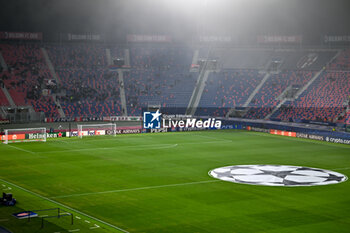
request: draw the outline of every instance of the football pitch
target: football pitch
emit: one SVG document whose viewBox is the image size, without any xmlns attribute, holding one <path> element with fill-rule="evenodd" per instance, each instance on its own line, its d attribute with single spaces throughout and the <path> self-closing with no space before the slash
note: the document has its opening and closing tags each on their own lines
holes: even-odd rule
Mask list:
<svg viewBox="0 0 350 233">
<path fill-rule="evenodd" d="M 350 181 L 337 184 L 307 187 L 277 187 L 240 184 L 215 179 L 207 174 L 213 169 L 232 165 L 269 164 L 302 166 L 332 170 L 350 177 L 350 146 L 236 130 L 184 132 L 149 134 L 133 134 L 127 135 L 86 137 L 82 139 L 73 138 L 50 139 L 45 143 L 40 142 L 0 145 L 0 188 L 4 192 L 11 192 L 18 202 L 15 207 L 0 206 L 0 225 L 14 233 L 49 232 L 81 232 L 85 233 L 122 232 L 219 232 L 245 233 L 264 232 L 274 233 L 317 232 L 350 232 Z M 17 211 L 60 208 L 62 212 L 73 213 L 74 225 L 71 225 L 71 217 L 51 218 L 45 219 L 43 229 L 40 218 L 18 220 L 11 215 Z M 56 215 L 47 210 L 46 215 L 51 216 Z"/>
</svg>

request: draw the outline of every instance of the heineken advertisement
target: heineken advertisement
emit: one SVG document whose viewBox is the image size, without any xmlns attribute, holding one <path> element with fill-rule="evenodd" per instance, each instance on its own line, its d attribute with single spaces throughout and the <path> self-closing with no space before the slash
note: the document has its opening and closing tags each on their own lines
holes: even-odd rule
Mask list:
<svg viewBox="0 0 350 233">
<path fill-rule="evenodd" d="M 52 133 L 46 133 L 46 138 L 55 138 L 66 137 L 66 132 L 56 132 Z M 25 134 L 25 139 L 35 140 L 36 139 L 41 139 L 43 138 L 43 134 L 39 133 L 28 133 L 30 134 Z"/>
</svg>

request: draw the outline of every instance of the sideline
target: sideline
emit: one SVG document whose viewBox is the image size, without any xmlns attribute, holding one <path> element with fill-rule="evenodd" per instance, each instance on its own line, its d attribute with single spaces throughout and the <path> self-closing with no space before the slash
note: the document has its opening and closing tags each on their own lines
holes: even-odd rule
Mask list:
<svg viewBox="0 0 350 233">
<path fill-rule="evenodd" d="M 0 181 L 4 182 L 10 185 L 22 190 L 35 196 L 48 201 L 55 204 L 63 207 L 70 210 L 80 214 L 80 215 L 84 215 L 84 216 L 99 222 L 113 228 L 126 233 L 130 233 L 129 232 L 121 228 L 106 222 L 95 217 L 89 215 L 80 211 L 65 205 L 56 201 L 50 199 L 41 195 L 31 191 L 20 186 L 7 181 L 2 179 L 0 179 Z"/>
</svg>

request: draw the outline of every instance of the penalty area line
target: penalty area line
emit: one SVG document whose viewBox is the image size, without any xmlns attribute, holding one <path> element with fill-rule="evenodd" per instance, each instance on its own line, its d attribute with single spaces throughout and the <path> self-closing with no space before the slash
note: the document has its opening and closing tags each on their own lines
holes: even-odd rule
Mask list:
<svg viewBox="0 0 350 233">
<path fill-rule="evenodd" d="M 0 180 L 1 181 L 15 187 L 33 195 L 40 198 L 55 204 L 63 207 L 70 210 L 75 212 L 81 215 L 83 215 L 89 218 L 99 222 L 103 224 L 118 230 L 126 233 L 130 233 L 129 232 L 121 228 L 106 222 L 95 217 L 89 215 L 73 208 L 58 202 L 31 191 L 20 186 L 5 180 L 1 179 Z"/>
<path fill-rule="evenodd" d="M 170 187 L 183 186 L 188 185 L 199 184 L 208 183 L 219 182 L 222 180 L 205 180 L 207 181 L 190 182 L 184 183 L 170 184 L 166 185 L 150 186 L 135 188 L 124 189 L 112 190 L 99 192 L 95 192 L 76 194 L 66 195 L 50 197 L 51 198 L 58 199 L 62 198 L 75 197 L 82 196 L 95 195 L 102 194 L 115 193 L 133 191 L 144 190 L 161 188 Z"/>
<path fill-rule="evenodd" d="M 15 146 L 10 145 L 6 145 L 9 147 L 22 151 L 33 154 L 34 154 L 36 153 L 25 149 L 19 148 Z"/>
</svg>

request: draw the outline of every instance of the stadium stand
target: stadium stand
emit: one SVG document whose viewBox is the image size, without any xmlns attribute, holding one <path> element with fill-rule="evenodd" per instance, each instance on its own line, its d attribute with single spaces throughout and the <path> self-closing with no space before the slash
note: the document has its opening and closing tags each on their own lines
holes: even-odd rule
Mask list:
<svg viewBox="0 0 350 233">
<path fill-rule="evenodd" d="M 323 72 L 321 76 L 295 101 L 287 101 L 281 109 L 273 114 L 272 118 L 288 121 L 300 121 L 307 120 L 327 122 L 333 122 L 344 123 L 349 121 L 349 114 L 346 113 L 346 107 L 348 106 L 350 98 L 350 80 L 349 82 L 350 73 L 346 71 L 350 68 L 350 50 L 347 49 L 342 51 L 332 63 L 327 66 L 327 70 Z"/>
<path fill-rule="evenodd" d="M 299 121 L 303 119 L 309 120 L 331 122 L 335 122 L 340 114 L 344 112 L 349 97 L 350 89 L 350 72 L 345 72 L 325 71 L 298 99 L 292 102 L 286 103 L 286 106 L 276 113 L 274 117 L 286 121 L 288 120 Z"/>
<path fill-rule="evenodd" d="M 17 106 L 33 105 L 35 111 L 39 112 L 45 110 L 46 116 L 58 116 L 57 108 L 53 101 L 48 101 L 51 97 L 43 97 L 43 89 L 48 88 L 46 85 L 46 81 L 52 79 L 48 68 L 43 57 L 39 44 L 33 44 L 30 43 L 26 44 L 0 44 L 0 48 L 5 61 L 9 67 L 9 71 L 3 71 L 1 76 L 4 84 Z"/>
<path fill-rule="evenodd" d="M 186 108 L 190 98 L 197 78 L 188 72 L 170 72 L 166 71 L 140 70 L 136 70 L 126 74 L 124 78 L 126 98 L 127 98 L 128 113 L 132 115 L 140 115 L 142 107 L 147 107 L 148 104 L 159 104 L 163 107 Z"/>
<path fill-rule="evenodd" d="M 115 74 L 108 71 L 108 70 L 99 68 L 93 69 L 88 69 L 78 68 L 76 69 L 69 68 L 65 69 L 58 70 L 58 76 L 66 94 L 65 96 L 59 97 L 62 108 L 66 115 L 70 117 L 82 116 L 83 117 L 89 117 L 93 116 L 98 117 L 109 115 L 120 115 L 121 111 L 119 93 L 119 82 Z"/>
<path fill-rule="evenodd" d="M 288 51 L 282 49 L 273 52 L 270 56 L 269 60 L 275 60 L 282 61 L 282 65 L 279 68 L 282 70 L 297 70 L 314 71 L 318 71 L 322 69 L 330 60 L 336 53 L 335 51 L 312 51 L 296 50 Z"/>
<path fill-rule="evenodd" d="M 46 45 L 50 59 L 52 60 L 59 78 L 60 83 L 62 87 L 61 90 L 65 95 L 59 97 L 62 108 L 67 117 L 99 117 L 109 115 L 121 115 L 121 110 L 119 92 L 119 83 L 116 74 L 110 72 L 107 68 L 107 63 L 106 52 L 104 46 L 97 44 L 65 44 L 61 45 Z"/>
<path fill-rule="evenodd" d="M 113 58 L 124 58 L 124 50 L 119 47 L 114 47 L 114 46 L 110 48 L 111 56 Z"/>
<path fill-rule="evenodd" d="M 38 112 L 45 112 L 46 117 L 60 117 L 55 102 L 59 101 L 66 117 L 89 116 L 123 115 L 119 90 L 125 88 L 126 104 L 129 115 L 140 115 L 142 108 L 150 104 L 156 104 L 165 108 L 186 108 L 188 104 L 197 81 L 198 73 L 189 72 L 195 50 L 185 46 L 147 45 L 141 44 L 128 47 L 130 52 L 130 67 L 124 71 L 124 86 L 119 82 L 117 72 L 111 72 L 108 65 L 112 61 L 107 61 L 106 49 L 110 49 L 111 58 L 124 58 L 125 52 L 122 47 L 90 43 L 53 44 L 17 43 L 1 43 L 0 50 L 10 71 L 0 71 L 1 84 L 6 87 L 17 106 L 31 105 Z M 264 77 L 259 71 L 264 70 L 271 61 L 282 61 L 278 74 L 271 75 L 249 104 L 249 110 L 244 117 L 263 119 L 282 101 L 281 93 L 292 86 L 302 87 L 312 78 L 316 71 L 321 70 L 330 59 L 335 55 L 335 51 L 278 50 L 260 49 L 254 50 L 215 48 L 201 47 L 199 51 L 199 59 L 216 59 L 221 64 L 217 71 L 211 73 L 206 83 L 196 114 L 203 115 L 224 116 L 228 109 L 242 106 Z M 289 100 L 270 118 L 289 121 L 315 120 L 345 122 L 350 121 L 345 109 L 349 96 L 349 73 L 341 70 L 348 70 L 350 66 L 350 49 L 343 51 L 327 68 L 319 78 L 296 100 Z M 41 46 L 46 49 L 57 74 L 59 83 L 55 83 L 41 51 Z M 6 96 L 0 91 L 1 106 L 9 106 Z"/>
<path fill-rule="evenodd" d="M 346 124 L 350 124 L 350 110 L 348 111 L 347 112 L 345 116 L 345 122 Z"/>
<path fill-rule="evenodd" d="M 278 68 L 281 70 L 305 70 L 314 71 L 322 69 L 325 65 L 336 53 L 335 51 L 313 51 L 294 49 L 256 49 L 222 48 L 212 48 L 209 53 L 208 48 L 201 48 L 200 53 L 200 58 L 206 58 L 220 60 L 220 67 L 224 69 L 256 69 L 265 70 L 271 61 L 277 61 L 281 64 Z"/>
<path fill-rule="evenodd" d="M 329 65 L 328 69 L 335 70 L 350 70 L 350 49 L 346 49 L 348 50 L 345 50 L 338 56 L 336 60 Z"/>
<path fill-rule="evenodd" d="M 59 116 L 58 112 L 57 107 L 54 102 L 52 96 L 41 96 L 37 99 L 28 101 L 34 108 L 36 112 L 44 112 L 46 117 L 57 117 Z"/>
<path fill-rule="evenodd" d="M 163 47 L 165 46 L 157 47 L 142 47 L 137 46 L 137 47 L 130 47 L 131 62 L 131 66 L 136 69 L 144 69 L 167 70 L 189 70 L 192 60 L 193 51 L 191 49 L 183 47 Z"/>
<path fill-rule="evenodd" d="M 133 47 L 130 49 L 131 57 L 131 71 L 125 74 L 124 79 L 127 104 L 129 115 L 140 115 L 141 109 L 149 104 L 158 104 L 164 107 L 182 108 L 187 107 L 190 98 L 198 75 L 194 75 L 189 72 L 193 51 L 183 47 L 150 47 L 146 48 L 140 47 Z"/>
<path fill-rule="evenodd" d="M 5 95 L 2 90 L 1 88 L 0 90 L 0 100 L 1 106 L 9 106 L 10 105 Z"/>
<path fill-rule="evenodd" d="M 249 96 L 257 86 L 263 78 L 264 74 L 259 74 L 258 70 L 243 70 L 239 69 L 237 70 L 223 70 L 217 73 L 216 72 L 212 73 L 207 81 L 206 86 L 203 93 L 199 104 L 199 108 L 196 113 L 197 115 L 206 116 L 204 115 L 220 116 L 224 116 L 226 112 L 229 108 L 242 106 L 248 98 Z"/>
<path fill-rule="evenodd" d="M 50 59 L 57 70 L 58 69 L 71 67 L 69 68 L 86 68 L 99 67 L 103 67 L 107 66 L 106 54 L 104 46 L 99 44 L 51 44 L 46 46 Z"/>
<path fill-rule="evenodd" d="M 272 74 L 259 91 L 255 96 L 249 105 L 251 107 L 245 116 L 246 118 L 257 119 L 264 119 L 280 101 L 280 99 L 277 99 L 282 93 L 287 88 L 294 85 L 303 86 L 312 78 L 314 72 L 308 71 L 294 71 L 288 70 L 290 71 L 285 71 L 278 74 Z"/>
</svg>

